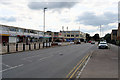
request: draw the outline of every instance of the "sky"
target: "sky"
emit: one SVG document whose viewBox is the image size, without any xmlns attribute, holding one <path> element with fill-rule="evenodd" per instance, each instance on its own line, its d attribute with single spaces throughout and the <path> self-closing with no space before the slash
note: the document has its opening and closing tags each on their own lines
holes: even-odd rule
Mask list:
<svg viewBox="0 0 120 80">
<path fill-rule="evenodd" d="M 62 30 L 62 26 L 64 26 L 64 30 L 67 30 L 67 26 L 69 30 L 79 30 L 85 33 L 89 33 L 92 36 L 97 33 L 100 34 L 100 26 L 101 24 L 101 29 L 102 31 L 100 36 L 103 36 L 108 33 L 111 33 L 112 29 L 117 29 L 118 27 L 118 1 L 120 0 L 0 0 L 0 24 L 18 27 L 43 31 L 43 17 L 44 13 L 43 10 L 46 6 L 47 8 L 45 12 L 45 31 L 54 31 L 56 32 Z"/>
</svg>

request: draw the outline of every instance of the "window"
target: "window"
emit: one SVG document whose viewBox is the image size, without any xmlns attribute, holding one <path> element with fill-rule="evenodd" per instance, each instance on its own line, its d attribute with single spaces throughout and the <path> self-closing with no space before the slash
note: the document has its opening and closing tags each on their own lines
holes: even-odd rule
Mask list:
<svg viewBox="0 0 120 80">
<path fill-rule="evenodd" d="M 76 35 L 76 37 L 79 37 L 79 35 Z"/>
<path fill-rule="evenodd" d="M 30 33 L 34 33 L 34 31 L 32 30 L 30 30 Z"/>
<path fill-rule="evenodd" d="M 37 31 L 34 31 L 34 34 L 37 34 Z"/>
<path fill-rule="evenodd" d="M 74 32 L 71 32 L 71 34 L 74 34 Z"/>
<path fill-rule="evenodd" d="M 9 27 L 1 26 L 0 25 L 0 30 L 7 31 L 9 31 Z"/>
<path fill-rule="evenodd" d="M 70 37 L 70 35 L 67 35 L 67 37 Z"/>
<path fill-rule="evenodd" d="M 22 29 L 18 29 L 18 32 L 24 32 L 24 30 Z"/>
<path fill-rule="evenodd" d="M 25 33 L 29 33 L 29 30 L 25 29 L 24 30 Z"/>
<path fill-rule="evenodd" d="M 74 37 L 74 35 L 71 35 L 71 37 Z"/>
<path fill-rule="evenodd" d="M 79 32 L 76 32 L 76 34 L 79 34 Z"/>
<path fill-rule="evenodd" d="M 16 33 L 16 28 L 10 27 L 10 31 L 15 31 Z"/>
<path fill-rule="evenodd" d="M 43 32 L 39 32 L 40 36 L 41 35 L 45 34 Z"/>
<path fill-rule="evenodd" d="M 83 35 L 80 35 L 80 37 L 83 37 Z"/>
</svg>

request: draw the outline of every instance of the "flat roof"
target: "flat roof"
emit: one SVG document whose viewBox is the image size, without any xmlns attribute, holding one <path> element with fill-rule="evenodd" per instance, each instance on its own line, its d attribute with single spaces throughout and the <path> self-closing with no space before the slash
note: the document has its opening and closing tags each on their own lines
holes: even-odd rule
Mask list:
<svg viewBox="0 0 120 80">
<path fill-rule="evenodd" d="M 32 30 L 41 32 L 45 32 L 43 31 L 32 29 L 30 29 L 18 27 L 5 25 L 0 24 L 0 26 L 10 27 L 22 29 Z"/>
</svg>

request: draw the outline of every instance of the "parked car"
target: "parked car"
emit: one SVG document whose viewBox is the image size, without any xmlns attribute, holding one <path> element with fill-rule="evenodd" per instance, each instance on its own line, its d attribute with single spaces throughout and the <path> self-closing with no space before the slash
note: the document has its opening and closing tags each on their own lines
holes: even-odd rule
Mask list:
<svg viewBox="0 0 120 80">
<path fill-rule="evenodd" d="M 71 41 L 70 44 L 74 44 L 75 43 Z"/>
<path fill-rule="evenodd" d="M 105 42 L 100 42 L 98 46 L 99 49 L 108 49 L 109 47 L 107 43 Z"/>
<path fill-rule="evenodd" d="M 59 45 L 60 47 L 62 44 L 62 42 L 53 42 L 52 45 L 53 46 Z"/>
<path fill-rule="evenodd" d="M 60 42 L 58 42 L 58 45 L 61 46 L 63 44 Z"/>
<path fill-rule="evenodd" d="M 88 41 L 88 43 L 91 43 L 91 41 Z"/>
<path fill-rule="evenodd" d="M 95 44 L 95 41 L 91 41 L 91 44 Z"/>
<path fill-rule="evenodd" d="M 77 44 L 81 44 L 81 41 L 79 40 L 75 43 Z"/>
</svg>

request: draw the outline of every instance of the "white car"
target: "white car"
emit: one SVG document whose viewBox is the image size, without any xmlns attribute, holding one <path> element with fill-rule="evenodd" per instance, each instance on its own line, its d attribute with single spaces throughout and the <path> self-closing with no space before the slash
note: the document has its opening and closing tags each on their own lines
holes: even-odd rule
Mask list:
<svg viewBox="0 0 120 80">
<path fill-rule="evenodd" d="M 95 41 L 91 41 L 91 44 L 95 44 Z"/>
<path fill-rule="evenodd" d="M 100 42 L 98 46 L 99 49 L 108 49 L 109 47 L 107 43 L 105 42 Z"/>
<path fill-rule="evenodd" d="M 74 44 L 75 43 L 71 41 L 70 44 Z"/>
<path fill-rule="evenodd" d="M 58 45 L 61 46 L 63 44 L 60 42 L 58 42 Z"/>
</svg>

